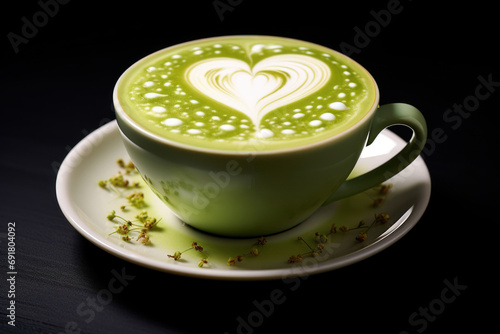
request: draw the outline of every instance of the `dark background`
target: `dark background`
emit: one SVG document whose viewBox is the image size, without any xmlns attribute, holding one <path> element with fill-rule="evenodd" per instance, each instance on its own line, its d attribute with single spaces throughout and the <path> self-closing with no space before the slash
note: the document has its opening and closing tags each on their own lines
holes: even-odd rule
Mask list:
<svg viewBox="0 0 500 334">
<path fill-rule="evenodd" d="M 211 1 L 72 1 L 54 6 L 55 0 L 41 0 L 51 4 L 51 16 L 36 15 L 42 8 L 38 1 L 4 2 L 1 9 L 0 116 L 0 332 L 5 333 L 137 333 L 170 333 L 237 332 L 238 317 L 246 318 L 256 309 L 252 301 L 268 299 L 274 289 L 284 290 L 286 299 L 254 332 L 399 333 L 437 333 L 454 332 L 471 325 L 478 334 L 495 322 L 486 312 L 497 307 L 495 276 L 498 260 L 488 248 L 498 242 L 498 222 L 494 215 L 498 194 L 494 148 L 496 138 L 500 87 L 491 87 L 490 95 L 482 101 L 475 97 L 480 78 L 500 83 L 497 10 L 493 2 L 439 2 L 402 0 L 387 25 L 376 23 L 375 16 L 395 1 L 350 2 L 344 5 L 339 1 L 294 1 L 220 0 L 233 6 L 220 17 Z M 430 141 L 423 156 L 431 173 L 432 195 L 427 211 L 413 230 L 396 244 L 371 258 L 345 268 L 307 278 L 295 292 L 284 281 L 244 282 L 213 281 L 181 277 L 149 270 L 118 259 L 97 248 L 72 228 L 59 209 L 55 196 L 56 170 L 70 148 L 108 119 L 114 118 L 111 102 L 112 89 L 119 75 L 132 63 L 153 51 L 188 40 L 228 34 L 259 34 L 283 36 L 307 40 L 339 50 L 346 42 L 358 49 L 350 55 L 373 74 L 381 90 L 381 103 L 404 102 L 417 106 L 425 115 L 430 133 L 439 133 L 439 139 Z M 108 286 L 113 269 L 136 277 L 88 322 L 76 312 L 78 305 Z M 16 221 L 16 328 L 7 325 L 7 292 L 6 279 L 7 223 Z M 438 303 L 447 281 L 467 287 L 440 314 L 417 324 L 408 322 L 411 315 Z M 22 36 L 23 16 L 32 23 L 34 14 L 40 26 L 15 51 L 8 37 L 11 32 Z M 461 114 L 446 111 L 465 103 L 470 111 Z M 372 36 L 362 39 L 358 32 L 367 28 Z M 452 121 L 444 119 L 444 115 L 456 117 Z"/>
</svg>

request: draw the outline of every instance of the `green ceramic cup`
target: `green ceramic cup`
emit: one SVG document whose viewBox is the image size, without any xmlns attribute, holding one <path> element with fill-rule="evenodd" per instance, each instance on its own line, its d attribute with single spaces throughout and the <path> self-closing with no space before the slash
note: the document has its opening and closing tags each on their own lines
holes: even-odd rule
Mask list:
<svg viewBox="0 0 500 334">
<path fill-rule="evenodd" d="M 373 83 L 375 100 L 369 109 L 357 123 L 340 133 L 315 143 L 294 147 L 274 150 L 234 151 L 210 149 L 187 145 L 162 138 L 141 126 L 124 111 L 122 97 L 119 93 L 122 76 L 116 84 L 113 97 L 118 124 L 126 149 L 141 175 L 157 196 L 182 220 L 195 228 L 214 234 L 233 237 L 248 237 L 272 234 L 289 229 L 304 221 L 320 207 L 342 198 L 364 191 L 381 183 L 393 176 L 410 164 L 420 153 L 426 141 L 427 132 L 425 119 L 417 109 L 409 105 L 398 103 L 379 106 L 379 93 L 377 85 Z M 372 142 L 383 129 L 393 125 L 406 125 L 414 131 L 413 137 L 403 150 L 381 166 L 367 173 L 346 181 L 354 167 L 364 147 Z"/>
</svg>

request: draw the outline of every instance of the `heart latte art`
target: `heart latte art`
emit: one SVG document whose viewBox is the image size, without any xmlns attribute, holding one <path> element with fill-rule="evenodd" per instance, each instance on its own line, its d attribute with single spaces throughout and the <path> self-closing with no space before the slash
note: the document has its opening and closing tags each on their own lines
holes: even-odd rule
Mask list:
<svg viewBox="0 0 500 334">
<path fill-rule="evenodd" d="M 259 128 L 261 119 L 268 113 L 280 107 L 288 105 L 312 94 L 325 85 L 331 76 L 331 72 L 328 66 L 323 62 L 309 56 L 288 54 L 273 56 L 262 60 L 252 67 L 246 62 L 232 58 L 213 58 L 201 61 L 193 65 L 187 70 L 186 79 L 191 85 L 202 93 L 214 100 L 224 104 L 245 114 L 252 120 L 255 126 Z"/>
<path fill-rule="evenodd" d="M 133 65 L 120 80 L 118 88 L 118 98 L 125 111 L 139 126 L 156 135 L 178 143 L 212 149 L 237 151 L 271 150 L 304 145 L 323 140 L 343 131 L 353 125 L 369 111 L 374 102 L 376 89 L 371 78 L 363 68 L 348 58 L 329 49 L 310 43 L 285 38 L 253 36 L 211 38 L 182 44 L 159 51 Z"/>
</svg>

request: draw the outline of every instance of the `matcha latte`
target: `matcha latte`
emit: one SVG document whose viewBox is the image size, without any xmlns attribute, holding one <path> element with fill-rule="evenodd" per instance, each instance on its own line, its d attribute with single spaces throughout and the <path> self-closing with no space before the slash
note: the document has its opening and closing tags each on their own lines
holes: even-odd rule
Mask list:
<svg viewBox="0 0 500 334">
<path fill-rule="evenodd" d="M 355 124 L 371 110 L 376 100 L 376 87 L 369 74 L 356 62 L 330 49 L 311 43 L 285 38 L 261 36 L 230 36 L 199 40 L 178 45 L 158 51 L 134 64 L 120 79 L 117 89 L 118 100 L 126 114 L 142 128 L 155 135 L 173 142 L 209 149 L 236 151 L 263 151 L 300 146 L 323 140 L 342 132 Z"/>
</svg>

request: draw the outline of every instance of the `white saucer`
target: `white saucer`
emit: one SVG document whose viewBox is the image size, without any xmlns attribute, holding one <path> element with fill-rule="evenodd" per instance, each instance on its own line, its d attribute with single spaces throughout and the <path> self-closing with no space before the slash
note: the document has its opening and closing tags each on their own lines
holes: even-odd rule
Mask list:
<svg viewBox="0 0 500 334">
<path fill-rule="evenodd" d="M 121 170 L 115 161 L 120 158 L 128 162 L 129 158 L 121 141 L 116 121 L 112 121 L 87 136 L 68 154 L 60 168 L 56 183 L 57 198 L 63 213 L 76 230 L 97 246 L 114 255 L 136 264 L 166 272 L 203 278 L 244 280 L 271 279 L 314 274 L 332 270 L 363 260 L 390 246 L 402 237 L 418 222 L 426 208 L 430 197 L 430 176 L 423 159 L 419 157 L 402 172 L 388 181 L 393 187 L 380 206 L 375 208 L 373 204 L 374 199 L 380 197 L 377 190 L 373 189 L 322 208 L 305 222 L 290 230 L 266 237 L 267 243 L 263 246 L 258 246 L 260 253 L 257 257 L 249 254 L 258 239 L 233 239 L 206 234 L 182 223 L 147 187 L 138 174 L 126 177 L 135 182 L 141 182 L 140 190 L 144 193 L 148 214 L 162 219 L 157 228 L 150 230 L 151 245 L 144 245 L 134 239 L 129 242 L 123 241 L 118 233 L 111 234 L 117 224 L 106 219 L 107 214 L 114 209 L 121 216 L 120 206 L 126 203 L 125 198 L 98 186 L 98 181 L 107 179 Z M 384 130 L 372 145 L 365 149 L 353 173 L 362 173 L 381 164 L 399 151 L 406 143 L 389 130 Z M 384 212 L 391 216 L 387 223 L 374 225 L 367 234 L 367 239 L 361 243 L 355 239 L 361 229 L 331 234 L 324 244 L 324 250 L 317 256 L 305 256 L 300 263 L 287 263 L 290 256 L 309 252 L 305 241 L 314 249 L 318 243 L 316 232 L 327 234 L 333 222 L 338 227 L 345 225 L 354 229 L 362 219 L 369 225 L 373 220 L 374 215 Z M 192 250 L 182 254 L 182 258 L 177 261 L 167 256 L 190 248 L 194 241 L 204 248 L 204 254 Z M 244 254 L 243 261 L 231 265 L 227 264 L 228 259 Z M 122 214 L 133 218 L 140 210 L 134 208 Z M 207 257 L 208 263 L 201 267 L 197 266 L 201 259 Z"/>
</svg>

